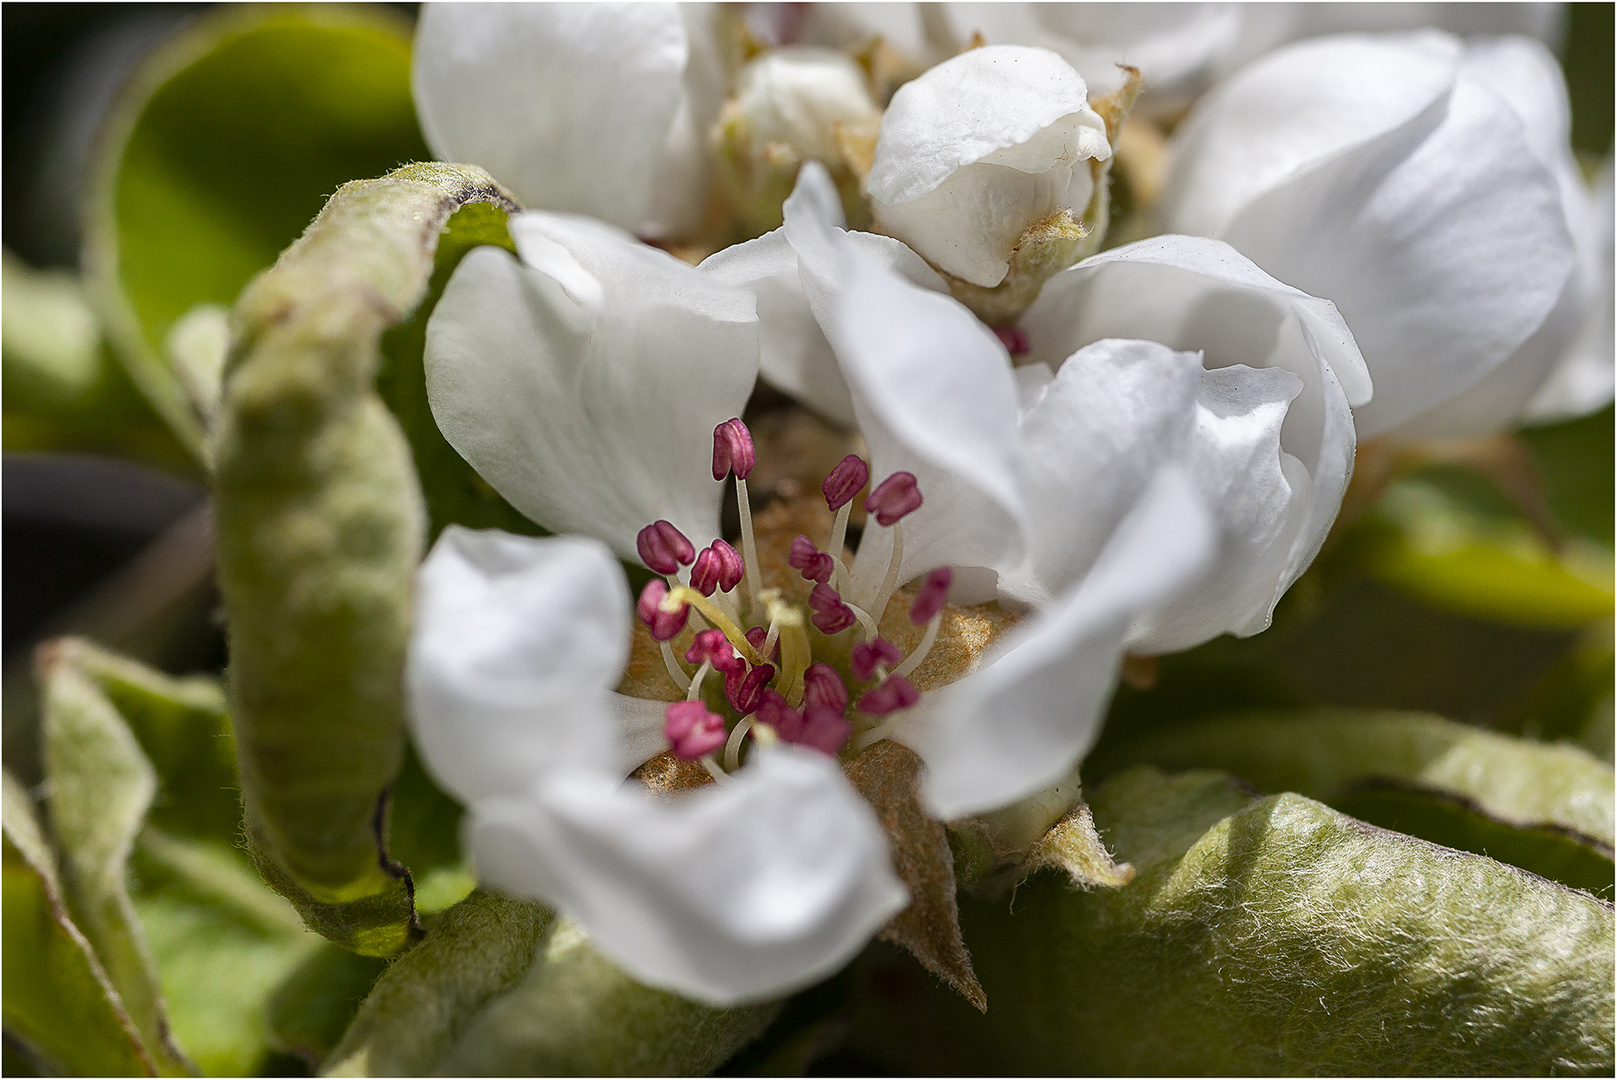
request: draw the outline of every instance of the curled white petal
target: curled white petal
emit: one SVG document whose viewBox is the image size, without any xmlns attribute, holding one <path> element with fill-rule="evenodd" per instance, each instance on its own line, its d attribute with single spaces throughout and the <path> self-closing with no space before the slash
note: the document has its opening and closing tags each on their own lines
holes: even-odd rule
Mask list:
<svg viewBox="0 0 1617 1080">
<path fill-rule="evenodd" d="M 720 75 L 707 6 L 648 3 L 559 4 L 466 4 L 427 4 L 417 28 L 412 77 L 417 108 L 429 146 L 443 160 L 480 163 L 531 207 L 589 214 L 645 235 L 674 235 L 697 225 L 704 204 L 707 131 L 717 113 Z"/>
<path fill-rule="evenodd" d="M 1205 99 L 1176 141 L 1175 161 L 1163 207 L 1169 227 L 1222 237 L 1278 279 L 1334 302 L 1347 320 L 1375 379 L 1376 398 L 1354 412 L 1363 438 L 1405 425 L 1473 388 L 1533 339 L 1561 302 L 1575 260 L 1555 174 L 1540 159 L 1516 109 L 1468 70 L 1457 39 L 1431 33 L 1389 38 L 1332 38 L 1295 45 L 1256 62 Z M 1508 374 L 1530 392 L 1537 372 Z"/>
<path fill-rule="evenodd" d="M 1003 280 L 1011 251 L 1028 228 L 1064 208 L 1081 217 L 1092 193 L 1084 161 L 1111 156 L 1103 120 L 1088 106 L 1085 82 L 1071 66 L 1049 50 L 1012 46 L 989 46 L 965 52 L 901 87 L 886 110 L 867 186 L 875 218 L 882 230 L 906 242 L 937 268 L 988 288 Z"/>
<path fill-rule="evenodd" d="M 604 544 L 581 537 L 528 538 L 495 531 L 472 531 L 449 525 L 418 572 L 415 614 L 407 665 L 411 726 L 424 764 L 443 786 L 467 802 L 492 795 L 527 790 L 541 774 L 578 762 L 601 765 L 621 758 L 621 736 L 607 709 L 607 690 L 619 680 L 628 656 L 631 603 L 623 573 Z"/>
<path fill-rule="evenodd" d="M 870 97 L 863 72 L 847 54 L 833 49 L 809 46 L 793 46 L 766 52 L 748 64 L 739 75 L 733 102 L 733 114 L 744 123 L 749 140 L 756 149 L 775 143 L 791 147 L 806 158 L 826 162 L 838 161 L 842 154 L 836 139 L 837 126 L 875 125 L 880 119 L 880 111 Z"/>
<path fill-rule="evenodd" d="M 607 774 L 579 772 L 557 777 L 526 797 L 491 800 L 476 805 L 468 834 L 480 879 L 510 892 L 542 899 L 581 922 L 600 949 L 631 974 L 648 983 L 719 1006 L 782 995 L 840 969 L 908 899 L 891 868 L 884 834 L 870 809 L 850 786 L 833 760 L 811 751 L 783 747 L 761 753 L 728 782 L 673 798 L 656 798 Z"/>
<path fill-rule="evenodd" d="M 1274 280 L 1224 243 L 1200 238 L 1165 236 L 1130 244 L 1092 257 L 1051 279 L 1022 322 L 1033 347 L 1028 359 L 1056 371 L 1087 346 L 1108 338 L 1152 340 L 1179 352 L 1198 352 L 1211 373 L 1224 369 L 1278 369 L 1298 380 L 1296 391 L 1257 373 L 1223 376 L 1233 382 L 1216 392 L 1217 381 L 1197 381 L 1196 408 L 1205 420 L 1199 438 L 1185 443 L 1182 461 L 1202 485 L 1207 504 L 1219 507 L 1227 564 L 1208 579 L 1198 601 L 1182 605 L 1156 625 L 1153 648 L 1183 647 L 1222 632 L 1252 633 L 1262 629 L 1277 600 L 1312 561 L 1335 519 L 1352 467 L 1356 436 L 1349 402 L 1364 402 L 1371 390 L 1363 359 L 1347 326 L 1332 305 Z M 1148 458 L 1169 444 L 1145 438 L 1125 420 L 1168 405 L 1168 388 L 1158 396 L 1120 408 L 1111 422 L 1098 415 L 1080 428 L 1115 429 L 1113 472 L 1126 474 L 1133 466 L 1125 446 Z M 1043 589 L 1056 592 L 1077 568 L 1081 544 L 1065 555 L 1051 533 Z M 1242 448 L 1270 443 L 1268 428 L 1279 419 L 1278 448 L 1264 450 L 1264 472 L 1250 472 L 1240 464 Z M 1025 576 L 1019 588 L 1034 600 L 1040 594 Z M 1052 501 L 1030 497 L 1030 506 L 1045 514 Z M 1281 476 L 1267 470 L 1277 460 Z"/>
<path fill-rule="evenodd" d="M 711 480 L 712 430 L 741 411 L 756 381 L 758 345 L 754 299 L 600 222 L 565 215 L 525 213 L 509 219 L 522 262 L 496 248 L 479 248 L 462 259 L 428 323 L 424 360 L 429 403 L 445 439 L 512 505 L 554 532 L 581 532 L 604 539 L 624 558 L 636 559 L 635 538 L 640 528 L 658 518 L 670 520 L 699 546 L 717 534 L 721 486 Z"/>
<path fill-rule="evenodd" d="M 927 766 L 922 792 L 929 809 L 942 820 L 1002 807 L 1059 781 L 1084 756 L 1096 737 L 1132 625 L 1141 614 L 1167 603 L 1208 569 L 1216 547 L 1215 528 L 1190 479 L 1171 466 L 1153 478 L 1135 506 L 1116 529 L 1090 573 L 1066 596 L 1006 637 L 971 675 L 952 685 L 925 695 L 894 736 L 917 751 Z"/>
</svg>

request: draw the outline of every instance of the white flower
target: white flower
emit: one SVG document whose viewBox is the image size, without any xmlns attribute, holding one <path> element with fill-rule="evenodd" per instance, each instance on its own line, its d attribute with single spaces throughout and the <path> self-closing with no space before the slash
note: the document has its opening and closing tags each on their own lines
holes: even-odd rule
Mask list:
<svg viewBox="0 0 1617 1080">
<path fill-rule="evenodd" d="M 697 226 L 706 204 L 709 130 L 718 113 L 725 87 L 712 5 L 647 3 L 531 4 L 427 4 L 417 26 L 412 73 L 415 101 L 429 147 L 443 160 L 477 162 L 531 207 L 588 214 L 647 237 L 678 236 Z"/>
<path fill-rule="evenodd" d="M 1006 46 L 976 48 L 937 66 L 897 90 L 884 115 L 873 165 L 865 182 L 878 228 L 904 241 L 937 268 L 978 286 L 993 287 L 1006 277 L 1011 253 L 1028 229 L 1065 209 L 1081 220 L 1095 190 L 1088 161 L 1111 157 L 1104 121 L 1088 104 L 1085 82 L 1063 59 L 1047 50 Z"/>
<path fill-rule="evenodd" d="M 481 881 L 519 894 L 542 897 L 579 920 L 604 952 L 641 980 L 717 1004 L 777 995 L 835 972 L 907 901 L 891 869 L 883 831 L 830 756 L 789 745 L 764 749 L 728 781 L 674 800 L 658 800 L 621 782 L 644 752 L 635 720 L 645 716 L 612 692 L 628 657 L 631 604 L 622 571 L 601 543 L 578 537 L 535 539 L 450 527 L 421 567 L 409 669 L 413 732 L 426 764 L 441 784 L 470 806 L 466 837 Z"/>
<path fill-rule="evenodd" d="M 1521 38 L 1465 45 L 1442 33 L 1404 36 L 1324 38 L 1283 49 L 1255 63 L 1203 98 L 1175 137 L 1174 162 L 1161 208 L 1167 228 L 1223 239 L 1280 280 L 1335 303 L 1352 328 L 1376 383 L 1375 398 L 1354 412 L 1361 438 L 1392 430 L 1418 435 L 1464 435 L 1491 431 L 1515 419 L 1555 366 L 1585 315 L 1590 291 L 1572 236 L 1587 235 L 1585 195 L 1574 176 L 1565 142 L 1565 94 L 1553 62 L 1538 44 Z"/>
</svg>

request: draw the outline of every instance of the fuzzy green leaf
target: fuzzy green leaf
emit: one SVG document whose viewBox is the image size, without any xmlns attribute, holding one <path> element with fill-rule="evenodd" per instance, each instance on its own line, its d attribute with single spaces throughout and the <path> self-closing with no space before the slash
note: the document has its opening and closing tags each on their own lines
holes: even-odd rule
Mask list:
<svg viewBox="0 0 1617 1080">
<path fill-rule="evenodd" d="M 543 907 L 480 890 L 436 919 L 426 940 L 386 971 L 327 1065 L 329 1075 L 701 1075 L 711 1071 L 764 1029 L 779 1008 L 775 1003 L 716 1010 L 637 983 L 600 955 L 577 924 L 553 916 Z"/>
<path fill-rule="evenodd" d="M 411 98 L 409 23 L 378 7 L 224 8 L 203 16 L 144 63 L 125 92 L 99 147 L 87 206 L 85 267 L 112 340 L 137 385 L 192 450 L 202 453 L 203 429 L 165 355 L 165 338 L 173 324 L 199 303 L 232 303 L 247 281 L 298 236 L 338 184 L 429 156 L 420 136 Z"/>
<path fill-rule="evenodd" d="M 1144 767 L 1119 775 L 1092 792 L 1090 804 L 1108 842 L 1140 872 L 1132 883 L 1118 890 L 1073 891 L 1053 874 L 1040 874 L 1016 892 L 1013 910 L 1004 897 L 961 902 L 965 934 L 992 1006 L 986 1018 L 915 976 L 896 957 L 876 958 L 868 968 L 856 1025 L 856 1047 L 899 1068 L 927 1073 L 1454 1075 L 1610 1074 L 1613 1067 L 1613 911 L 1610 904 L 1483 857 L 1455 852 L 1364 824 L 1296 794 L 1254 797 L 1226 776 L 1201 771 L 1170 778 Z"/>
<path fill-rule="evenodd" d="M 219 572 L 232 630 L 231 701 L 250 842 L 266 877 L 320 933 L 360 953 L 386 956 L 402 950 L 418 935 L 409 876 L 384 850 L 387 790 L 400 769 L 404 743 L 402 678 L 414 573 L 423 553 L 427 524 L 406 438 L 374 389 L 383 332 L 405 321 L 426 294 L 440 231 L 457 208 L 482 201 L 508 210 L 515 205 L 480 169 L 434 164 L 404 167 L 383 179 L 344 184 L 301 239 L 245 291 L 236 309 L 238 336 L 227 373 L 215 450 Z"/>
<path fill-rule="evenodd" d="M 156 1075 L 156 1066 L 89 942 L 75 924 L 65 902 L 54 857 L 38 823 L 26 792 L 8 771 L 3 777 L 4 802 L 0 814 L 4 825 L 3 902 L 4 924 L 4 1022 L 7 1032 L 19 1039 L 42 1066 L 74 1075 Z"/>
</svg>

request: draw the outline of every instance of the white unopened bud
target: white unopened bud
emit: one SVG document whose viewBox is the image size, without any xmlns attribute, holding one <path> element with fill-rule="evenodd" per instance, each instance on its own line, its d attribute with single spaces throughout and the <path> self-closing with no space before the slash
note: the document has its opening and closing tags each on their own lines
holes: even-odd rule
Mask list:
<svg viewBox="0 0 1617 1080">
<path fill-rule="evenodd" d="M 738 76 L 736 92 L 723 109 L 715 134 L 716 147 L 735 210 L 758 232 L 780 225 L 780 206 L 792 188 L 798 168 L 807 160 L 821 161 L 850 195 L 856 194 L 857 181 L 847 147 L 871 145 L 880 122 L 882 112 L 871 97 L 864 72 L 849 56 L 835 50 L 804 45 L 769 51 L 747 64 Z"/>
<path fill-rule="evenodd" d="M 1085 81 L 1065 60 L 1047 49 L 991 45 L 973 49 L 939 65 L 899 89 L 886 111 L 866 187 L 878 228 L 908 244 L 941 271 L 988 289 L 1005 279 L 1013 251 L 1027 231 L 1065 210 L 1081 220 L 1095 190 L 1090 160 L 1106 161 L 1112 153 L 1103 119 L 1088 103 Z"/>
</svg>

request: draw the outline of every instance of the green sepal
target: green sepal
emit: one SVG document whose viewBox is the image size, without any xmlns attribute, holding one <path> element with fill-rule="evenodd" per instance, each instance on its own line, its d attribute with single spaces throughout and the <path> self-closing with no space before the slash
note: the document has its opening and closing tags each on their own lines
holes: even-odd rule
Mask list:
<svg viewBox="0 0 1617 1080">
<path fill-rule="evenodd" d="M 89 942 L 68 911 L 54 857 L 26 792 L 8 771 L 3 774 L 4 801 L 0 813 L 4 828 L 3 897 L 4 927 L 3 1015 L 6 1032 L 20 1041 L 37 1068 L 74 1075 L 156 1075 L 156 1065 L 144 1047 L 140 1035 Z"/>
<path fill-rule="evenodd" d="M 780 1007 L 775 1003 L 716 1009 L 637 983 L 600 954 L 577 924 L 554 916 L 542 906 L 481 889 L 434 920 L 428 938 L 387 970 L 326 1065 L 327 1075 L 704 1075 L 765 1029 Z"/>
<path fill-rule="evenodd" d="M 231 304 L 244 285 L 297 236 L 338 184 L 429 156 L 415 118 L 410 89 L 410 24 L 382 8 L 264 6 L 225 7 L 203 15 L 149 56 L 126 86 L 94 154 L 86 204 L 83 266 L 110 338 L 132 379 L 194 455 L 204 455 L 204 428 L 166 354 L 166 336 L 177 320 L 201 303 Z"/>
<path fill-rule="evenodd" d="M 440 231 L 456 209 L 475 202 L 513 210 L 515 203 L 479 168 L 435 164 L 410 165 L 380 179 L 344 184 L 298 242 L 246 289 L 235 310 L 236 328 L 214 447 L 219 575 L 233 634 L 230 690 L 249 842 L 267 879 L 297 906 L 314 929 L 346 947 L 371 955 L 394 955 L 419 936 L 408 874 L 385 852 L 386 796 L 404 755 L 403 673 L 414 573 L 423 553 L 428 523 L 408 441 L 375 389 L 382 334 L 408 319 L 427 293 Z"/>
<path fill-rule="evenodd" d="M 889 1066 L 917 1073 L 1286 1075 L 1610 1074 L 1613 1067 L 1613 912 L 1611 904 L 1486 858 L 1456 852 L 1364 824 L 1294 793 L 1258 798 L 1228 776 L 1198 771 L 1171 778 L 1143 767 L 1117 776 L 1090 793 L 1090 805 L 1107 841 L 1140 873 L 1120 890 L 1074 891 L 1055 875 L 1037 875 L 1016 892 L 1014 903 L 961 898 L 965 935 L 993 1008 L 983 1017 L 888 953 L 871 957 L 856 1013 L 854 1047 Z"/>
</svg>

